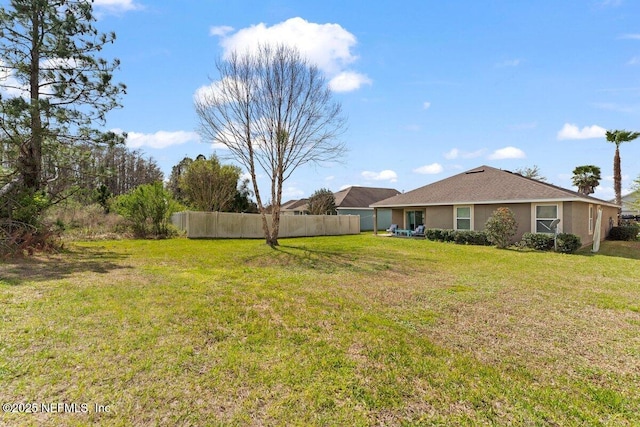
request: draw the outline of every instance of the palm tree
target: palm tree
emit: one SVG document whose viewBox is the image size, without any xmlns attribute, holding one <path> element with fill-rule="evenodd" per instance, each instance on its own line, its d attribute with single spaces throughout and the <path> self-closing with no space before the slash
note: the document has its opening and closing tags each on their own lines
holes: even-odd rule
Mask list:
<svg viewBox="0 0 640 427">
<path fill-rule="evenodd" d="M 614 179 L 615 203 L 621 205 L 622 201 L 621 190 L 621 164 L 620 160 L 619 147 L 621 143 L 632 141 L 640 136 L 640 132 L 634 132 L 623 130 L 615 130 L 611 131 L 606 131 L 606 140 L 615 144 L 616 148 L 614 158 L 614 167 L 613 165 Z"/>
<path fill-rule="evenodd" d="M 578 187 L 578 192 L 587 195 L 594 193 L 594 189 L 598 186 L 601 178 L 601 170 L 598 166 L 592 165 L 586 165 L 582 166 L 577 166 L 573 171 L 572 183 Z"/>
</svg>

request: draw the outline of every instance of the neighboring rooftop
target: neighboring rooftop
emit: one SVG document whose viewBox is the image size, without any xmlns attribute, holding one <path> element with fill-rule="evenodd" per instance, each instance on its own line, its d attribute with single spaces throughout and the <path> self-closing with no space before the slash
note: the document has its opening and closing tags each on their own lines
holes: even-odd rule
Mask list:
<svg viewBox="0 0 640 427">
<path fill-rule="evenodd" d="M 335 200 L 337 208 L 367 208 L 372 204 L 391 197 L 401 194 L 398 190 L 389 188 L 382 188 L 368 187 L 352 186 L 334 193 Z"/>
<path fill-rule="evenodd" d="M 471 204 L 520 202 L 533 201 L 585 201 L 612 206 L 617 206 L 609 202 L 584 195 L 580 193 L 530 178 L 505 170 L 498 169 L 484 165 L 419 188 L 373 204 L 372 207 L 399 206 L 434 205 Z"/>
</svg>

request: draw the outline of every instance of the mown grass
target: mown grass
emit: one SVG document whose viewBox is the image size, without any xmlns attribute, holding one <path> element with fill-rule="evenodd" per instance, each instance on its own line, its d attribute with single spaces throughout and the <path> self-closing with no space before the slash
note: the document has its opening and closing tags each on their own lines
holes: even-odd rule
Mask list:
<svg viewBox="0 0 640 427">
<path fill-rule="evenodd" d="M 640 247 L 638 243 L 604 242 L 600 254 L 567 255 L 517 251 L 361 235 L 283 240 L 276 251 L 258 241 L 228 240 L 105 241 L 70 244 L 68 253 L 0 263 L 0 403 L 88 403 L 88 413 L 1 414 L 0 423 L 18 425 L 446 425 L 640 425 Z M 94 404 L 108 405 L 109 412 L 95 413 Z"/>
</svg>

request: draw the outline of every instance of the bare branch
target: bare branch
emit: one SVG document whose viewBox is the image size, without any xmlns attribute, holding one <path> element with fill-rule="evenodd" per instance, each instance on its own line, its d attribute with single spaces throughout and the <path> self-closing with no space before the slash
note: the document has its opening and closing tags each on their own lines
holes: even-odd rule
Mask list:
<svg viewBox="0 0 640 427">
<path fill-rule="evenodd" d="M 217 62 L 220 79 L 215 82 L 195 99 L 195 108 L 200 120 L 200 131 L 204 139 L 225 145 L 232 157 L 246 168 L 251 175 L 258 206 L 263 214 L 263 226 L 268 244 L 277 244 L 279 216 L 283 184 L 300 167 L 309 163 L 319 164 L 341 160 L 346 146 L 338 140 L 345 128 L 346 123 L 339 103 L 333 101 L 326 81 L 317 68 L 309 63 L 294 47 L 261 45 L 256 53 L 233 53 L 228 60 Z M 271 199 L 273 222 L 268 227 L 256 177 L 258 167 L 271 179 Z"/>
</svg>

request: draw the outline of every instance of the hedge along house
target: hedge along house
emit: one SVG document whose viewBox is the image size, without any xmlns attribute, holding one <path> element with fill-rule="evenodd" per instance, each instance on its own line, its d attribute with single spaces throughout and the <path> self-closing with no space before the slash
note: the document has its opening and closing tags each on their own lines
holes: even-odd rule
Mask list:
<svg viewBox="0 0 640 427">
<path fill-rule="evenodd" d="M 483 230 L 486 221 L 498 207 L 508 207 L 514 212 L 518 227 L 514 240 L 520 240 L 525 232 L 542 233 L 553 233 L 549 226 L 553 220 L 559 219 L 558 232 L 570 233 L 579 236 L 583 245 L 592 243 L 595 230 L 598 209 L 602 208 L 601 239 L 604 239 L 617 220 L 618 205 L 533 179 L 527 178 L 519 174 L 486 166 L 482 166 L 373 204 L 374 211 L 381 209 L 392 209 L 392 223 L 397 224 L 399 228 L 412 229 L 423 223 L 427 229 L 431 228 L 465 230 Z"/>
<path fill-rule="evenodd" d="M 337 215 L 356 215 L 360 216 L 360 223 L 361 231 L 370 231 L 377 228 L 382 229 L 390 228 L 392 215 L 391 209 L 380 208 L 374 217 L 374 209 L 370 205 L 397 195 L 401 194 L 398 190 L 389 188 L 381 188 L 352 186 L 334 193 Z M 374 224 L 375 217 L 376 223 Z"/>
</svg>

